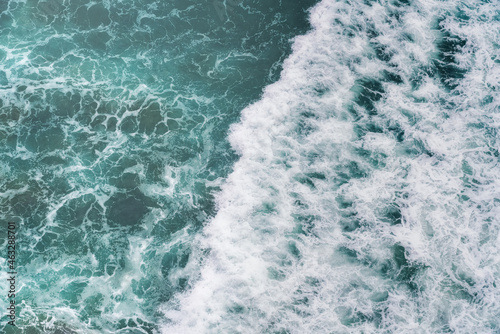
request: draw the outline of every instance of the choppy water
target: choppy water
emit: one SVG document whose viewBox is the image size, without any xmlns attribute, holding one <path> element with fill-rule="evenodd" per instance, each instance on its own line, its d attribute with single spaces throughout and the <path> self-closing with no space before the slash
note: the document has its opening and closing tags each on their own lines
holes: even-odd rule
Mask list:
<svg viewBox="0 0 500 334">
<path fill-rule="evenodd" d="M 30 0 L 5 4 L 0 19 L 1 175 L 0 206 L 3 217 L 20 220 L 19 295 L 23 300 L 18 323 L 26 333 L 78 332 L 86 333 L 500 333 L 500 134 L 500 5 L 497 1 L 323 0 L 304 13 L 314 2 L 205 2 L 119 1 L 102 3 L 66 0 L 49 8 Z"/>
<path fill-rule="evenodd" d="M 81 0 L 40 2 L 28 1 L 1 1 L 0 31 L 0 206 L 2 221 L 15 220 L 20 222 L 18 230 L 18 329 L 24 333 L 156 333 L 164 317 L 158 309 L 176 293 L 185 289 L 197 265 L 190 262 L 193 238 L 215 213 L 214 195 L 237 159 L 226 138 L 229 125 L 237 121 L 243 108 L 258 99 L 264 86 L 278 79 L 282 62 L 291 49 L 290 39 L 310 28 L 305 10 L 312 5 L 311 1 L 285 4 L 278 1 L 248 4 L 217 1 L 112 1 L 100 2 Z M 1 283 L 0 309 L 6 310 L 6 285 Z M 1 311 L 1 328 L 12 331 L 7 322 L 6 312 Z M 1 256 L 1 281 L 6 277 L 6 256 Z M 8 242 L 2 231 L 0 241 L 3 255 Z"/>
</svg>

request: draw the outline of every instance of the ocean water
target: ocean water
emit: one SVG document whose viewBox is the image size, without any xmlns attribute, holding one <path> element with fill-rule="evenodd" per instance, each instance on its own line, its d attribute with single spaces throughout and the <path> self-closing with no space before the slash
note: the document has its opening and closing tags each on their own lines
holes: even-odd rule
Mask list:
<svg viewBox="0 0 500 334">
<path fill-rule="evenodd" d="M 216 211 L 214 197 L 238 158 L 227 140 L 229 125 L 239 120 L 241 109 L 259 99 L 263 87 L 279 79 L 282 62 L 291 51 L 291 38 L 310 29 L 306 11 L 314 2 L 287 3 L 268 1 L 262 4 L 231 1 L 172 1 L 130 0 L 124 1 L 50 0 L 46 2 L 0 0 L 0 195 L 1 229 L 0 285 L 1 333 L 159 333 L 164 316 L 159 307 L 189 287 L 197 269 L 196 258 L 192 259 L 193 241 Z M 17 329 L 7 324 L 7 221 L 17 221 Z"/>
<path fill-rule="evenodd" d="M 254 2 L 231 0 L 195 2 L 136 0 L 105 2 L 50 0 L 0 1 L 0 210 L 3 220 L 18 221 L 18 328 L 9 327 L 3 313 L 0 326 L 11 333 L 500 333 L 500 218 L 500 2 L 492 0 L 344 0 Z M 6 251 L 7 239 L 2 232 L 0 242 Z M 0 279 L 5 282 L 7 270 L 1 269 Z M 1 298 L 0 309 L 6 309 L 7 301 Z"/>
</svg>

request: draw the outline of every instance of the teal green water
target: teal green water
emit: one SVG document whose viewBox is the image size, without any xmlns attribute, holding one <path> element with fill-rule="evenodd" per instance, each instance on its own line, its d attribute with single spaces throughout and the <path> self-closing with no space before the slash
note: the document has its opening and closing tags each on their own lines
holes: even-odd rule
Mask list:
<svg viewBox="0 0 500 334">
<path fill-rule="evenodd" d="M 200 2 L 145 0 L 88 1 L 84 0 L 0 0 L 0 232 L 0 329 L 7 333 L 140 333 L 195 334 L 500 333 L 500 131 L 500 2 L 490 0 L 356 0 L 286 1 L 208 0 Z M 9 275 L 7 223 L 17 221 L 16 328 L 7 323 Z"/>
<path fill-rule="evenodd" d="M 2 221 L 13 220 L 19 222 L 17 234 L 18 310 L 17 330 L 6 324 L 7 319 L 2 312 L 2 329 L 10 333 L 154 333 L 162 317 L 157 308 L 169 300 L 174 293 L 185 290 L 195 269 L 186 266 L 191 253 L 191 242 L 205 222 L 215 214 L 214 194 L 237 158 L 226 139 L 229 125 L 237 121 L 241 110 L 259 97 L 264 86 L 278 79 L 282 62 L 290 52 L 291 38 L 309 29 L 305 11 L 314 1 L 268 1 L 264 3 L 228 1 L 158 1 L 140 0 L 105 2 L 51 0 L 47 2 L 13 0 L 0 2 L 0 206 Z M 6 246 L 6 236 L 1 233 L 0 244 Z M 2 298 L 1 308 L 7 305 Z"/>
</svg>

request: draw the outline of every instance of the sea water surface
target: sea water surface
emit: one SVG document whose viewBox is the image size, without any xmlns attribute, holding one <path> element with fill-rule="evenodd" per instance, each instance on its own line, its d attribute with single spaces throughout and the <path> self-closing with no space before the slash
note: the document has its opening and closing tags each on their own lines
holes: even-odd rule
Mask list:
<svg viewBox="0 0 500 334">
<path fill-rule="evenodd" d="M 0 4 L 0 211 L 3 218 L 19 221 L 18 333 L 500 333 L 500 95 L 500 3 L 493 0 L 409 0 L 235 1 L 195 2 L 140 0 L 106 2 L 52 0 L 45 2 L 11 0 Z M 2 327 L 14 333 L 2 313 Z"/>
<path fill-rule="evenodd" d="M 192 256 L 194 238 L 216 212 L 214 197 L 237 158 L 227 139 L 229 125 L 237 121 L 243 108 L 258 99 L 264 86 L 279 79 L 282 62 L 291 50 L 291 38 L 310 29 L 306 11 L 314 1 L 268 1 L 264 3 L 236 1 L 184 1 L 138 0 L 116 1 L 62 0 L 34 1 L 0 0 L 0 212 L 2 221 L 0 269 L 0 331 L 13 333 L 158 333 L 165 318 L 159 308 L 177 293 L 187 290 L 199 269 L 200 258 Z M 8 325 L 7 310 L 7 223 L 10 219 L 17 222 L 17 328 Z"/>
<path fill-rule="evenodd" d="M 196 240 L 200 249 L 206 250 L 199 279 L 188 292 L 177 295 L 162 308 L 170 322 L 163 327 L 166 333 L 500 333 L 500 25 L 500 2 L 475 0 L 454 1 L 414 0 L 323 0 L 310 10 L 311 31 L 294 39 L 292 55 L 285 60 L 279 82 L 267 86 L 261 99 L 242 111 L 241 121 L 231 127 L 229 141 L 240 157 L 217 197 L 217 213 Z"/>
</svg>

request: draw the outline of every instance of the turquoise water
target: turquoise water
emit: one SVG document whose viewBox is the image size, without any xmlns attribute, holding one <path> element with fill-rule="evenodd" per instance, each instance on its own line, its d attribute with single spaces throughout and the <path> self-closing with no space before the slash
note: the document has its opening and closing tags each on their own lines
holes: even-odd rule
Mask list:
<svg viewBox="0 0 500 334">
<path fill-rule="evenodd" d="M 314 2 L 287 3 L 272 1 L 260 4 L 214 1 L 125 1 L 103 2 L 54 0 L 44 1 L 1 1 L 0 32 L 0 204 L 3 219 L 19 221 L 18 234 L 17 331 L 8 325 L 3 311 L 1 327 L 8 331 L 25 333 L 156 333 L 164 317 L 157 309 L 175 294 L 186 290 L 196 269 L 189 261 L 194 237 L 215 212 L 214 196 L 237 158 L 226 139 L 229 125 L 237 121 L 243 108 L 259 98 L 264 86 L 278 79 L 282 62 L 291 49 L 290 38 L 310 28 L 305 11 Z M 6 245 L 6 235 L 1 234 L 0 244 Z M 6 299 L 2 298 L 0 308 L 6 309 Z"/>
<path fill-rule="evenodd" d="M 480 333 L 500 332 L 500 175 L 499 171 L 500 77 L 500 3 L 486 0 L 337 0 L 289 2 L 209 1 L 200 3 L 147 1 L 94 2 L 51 0 L 45 3 L 27 0 L 0 2 L 0 208 L 3 220 L 18 221 L 18 328 L 10 328 L 3 313 L 1 326 L 9 333 Z M 0 299 L 0 309 L 7 309 L 6 299 Z M 2 233 L 0 241 L 6 250 L 7 239 Z M 4 282 L 8 274 L 2 269 L 0 277 Z"/>
</svg>

